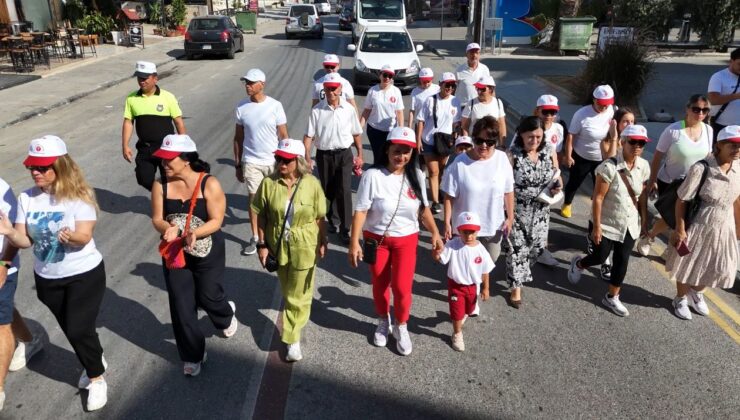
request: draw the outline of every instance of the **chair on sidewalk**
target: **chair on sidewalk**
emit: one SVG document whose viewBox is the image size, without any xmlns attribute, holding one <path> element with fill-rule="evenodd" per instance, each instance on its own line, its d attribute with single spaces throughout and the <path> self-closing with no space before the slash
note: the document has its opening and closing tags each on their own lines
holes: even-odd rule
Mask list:
<svg viewBox="0 0 740 420">
<path fill-rule="evenodd" d="M 32 38 L 29 49 L 33 59 L 35 63 L 45 63 L 50 70 L 50 59 L 49 52 L 46 45 L 44 36 L 48 34 L 40 33 L 33 33 Z"/>
<path fill-rule="evenodd" d="M 19 73 L 24 72 L 33 72 L 35 69 L 32 56 L 27 43 L 22 37 L 11 37 L 9 40 L 9 47 L 10 55 L 14 71 Z"/>
<path fill-rule="evenodd" d="M 85 48 L 86 46 L 90 49 L 90 53 L 97 57 L 96 46 L 98 42 L 98 34 L 94 34 L 90 35 L 84 34 L 79 35 L 81 48 Z"/>
<path fill-rule="evenodd" d="M 67 30 L 69 38 L 68 45 L 71 54 L 71 58 L 84 58 L 84 49 L 81 43 L 80 38 L 80 30 L 76 28 L 71 28 Z M 77 51 L 79 47 L 79 54 Z"/>
</svg>

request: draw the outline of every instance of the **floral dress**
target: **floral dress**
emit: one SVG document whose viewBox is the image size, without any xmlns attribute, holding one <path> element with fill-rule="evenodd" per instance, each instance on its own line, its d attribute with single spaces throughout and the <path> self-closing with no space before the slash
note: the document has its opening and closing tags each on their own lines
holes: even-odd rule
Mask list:
<svg viewBox="0 0 740 420">
<path fill-rule="evenodd" d="M 515 205 L 513 230 L 510 235 L 506 260 L 507 266 L 507 279 L 512 287 L 520 287 L 524 283 L 532 281 L 531 265 L 546 246 L 549 227 L 549 205 L 536 199 L 539 194 L 552 179 L 554 175 L 554 168 L 552 160 L 552 146 L 548 145 L 538 152 L 538 159 L 536 163 L 527 157 L 527 153 L 519 146 L 513 145 L 510 154 L 514 175 L 514 189 Z"/>
</svg>

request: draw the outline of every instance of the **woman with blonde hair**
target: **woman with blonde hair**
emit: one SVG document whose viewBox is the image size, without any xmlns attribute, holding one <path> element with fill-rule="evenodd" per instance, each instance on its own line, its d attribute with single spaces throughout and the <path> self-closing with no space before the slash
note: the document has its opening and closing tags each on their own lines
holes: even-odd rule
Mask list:
<svg viewBox="0 0 740 420">
<path fill-rule="evenodd" d="M 4 214 L 0 214 L 0 233 L 14 246 L 20 248 L 33 247 L 35 283 L 38 297 L 53 313 L 84 369 L 77 387 L 89 390 L 86 407 L 89 412 L 101 408 L 107 403 L 107 385 L 103 376 L 106 366 L 101 345 L 96 331 L 96 320 L 106 287 L 106 277 L 103 259 L 93 240 L 93 232 L 97 218 L 98 208 L 93 190 L 85 180 L 81 170 L 67 153 L 66 145 L 59 137 L 48 135 L 31 141 L 28 156 L 23 163 L 30 172 L 35 186 L 20 194 L 14 228 Z"/>
</svg>

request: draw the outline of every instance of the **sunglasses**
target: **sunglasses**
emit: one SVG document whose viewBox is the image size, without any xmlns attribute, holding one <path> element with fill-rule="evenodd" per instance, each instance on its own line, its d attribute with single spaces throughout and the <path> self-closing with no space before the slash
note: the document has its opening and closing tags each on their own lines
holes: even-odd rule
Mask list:
<svg viewBox="0 0 740 420">
<path fill-rule="evenodd" d="M 36 171 L 37 172 L 41 173 L 45 173 L 53 168 L 54 167 L 50 165 L 48 166 L 28 166 L 27 169 L 32 172 Z"/>
<path fill-rule="evenodd" d="M 278 164 L 283 164 L 283 163 L 287 165 L 295 161 L 296 159 L 296 157 L 292 158 L 287 158 L 280 156 L 276 156 L 275 159 Z"/>
<path fill-rule="evenodd" d="M 692 112 L 696 114 L 701 114 L 699 113 L 707 114 L 710 112 L 710 108 L 706 107 L 705 108 L 694 106 L 692 106 L 691 109 Z"/>
<path fill-rule="evenodd" d="M 336 69 L 336 66 L 326 65 L 324 67 L 325 70 L 332 70 Z"/>
<path fill-rule="evenodd" d="M 336 91 L 339 87 L 337 86 L 325 86 L 324 89 L 325 91 L 332 92 Z"/>
<path fill-rule="evenodd" d="M 541 111 L 542 115 L 549 116 L 554 116 L 558 114 L 558 111 L 556 110 L 543 110 Z"/>
<path fill-rule="evenodd" d="M 631 146 L 643 148 L 645 147 L 647 142 L 643 140 L 639 140 L 631 139 L 627 141 Z"/>
<path fill-rule="evenodd" d="M 392 79 L 394 76 L 392 74 L 388 73 L 382 73 L 381 76 L 383 78 Z"/>
<path fill-rule="evenodd" d="M 486 88 L 485 86 L 481 87 L 476 86 L 475 89 L 478 91 L 483 91 L 487 90 L 487 86 Z"/>
<path fill-rule="evenodd" d="M 248 86 L 254 85 L 255 84 L 260 82 L 256 81 L 242 80 L 243 85 Z"/>
<path fill-rule="evenodd" d="M 488 147 L 493 147 L 497 144 L 496 140 L 487 139 L 479 138 L 475 138 L 474 141 L 475 145 L 480 146 L 484 144 Z"/>
<path fill-rule="evenodd" d="M 444 86 L 446 88 L 454 88 L 452 89 L 456 88 L 457 84 L 455 83 L 445 83 Z"/>
</svg>

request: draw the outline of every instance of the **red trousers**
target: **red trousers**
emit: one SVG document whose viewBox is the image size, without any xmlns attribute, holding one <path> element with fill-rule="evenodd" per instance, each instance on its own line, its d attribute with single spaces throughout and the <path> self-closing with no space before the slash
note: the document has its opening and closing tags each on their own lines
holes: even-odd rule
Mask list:
<svg viewBox="0 0 740 420">
<path fill-rule="evenodd" d="M 418 240 L 418 232 L 411 235 L 400 237 L 386 237 L 377 250 L 377 256 L 375 264 L 369 265 L 372 281 L 374 302 L 377 314 L 382 317 L 390 313 L 390 292 L 392 288 L 395 321 L 398 325 L 408 322 L 412 298 L 412 287 L 415 269 Z M 379 241 L 382 236 L 365 231 L 364 238 L 373 238 Z"/>
</svg>

